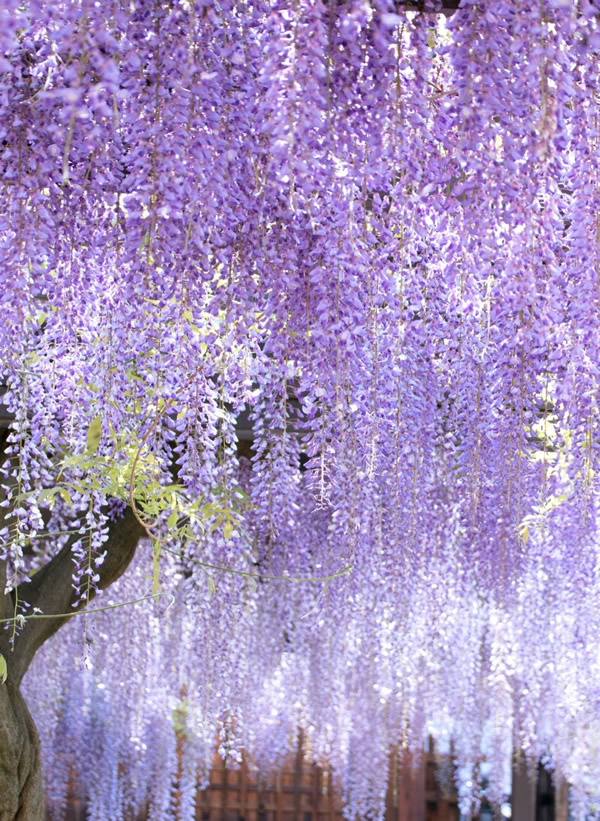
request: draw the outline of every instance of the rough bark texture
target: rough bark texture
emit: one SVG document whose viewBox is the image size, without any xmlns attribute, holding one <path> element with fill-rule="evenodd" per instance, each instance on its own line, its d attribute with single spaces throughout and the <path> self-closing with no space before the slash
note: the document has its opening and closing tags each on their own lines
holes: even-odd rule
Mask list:
<svg viewBox="0 0 600 821">
<path fill-rule="evenodd" d="M 32 608 L 38 607 L 44 615 L 75 613 L 82 607 L 73 608 L 76 597 L 72 585 L 73 561 L 69 542 L 55 557 L 37 572 L 27 584 L 18 587 L 19 602 L 27 602 Z M 97 571 L 100 576 L 98 587 L 103 590 L 123 574 L 133 557 L 139 539 L 144 531 L 128 508 L 122 518 L 110 525 L 108 540 L 104 544 L 107 554 L 104 562 Z M 53 619 L 40 619 L 28 621 L 20 632 L 15 642 L 14 652 L 8 646 L 8 636 L 0 636 L 0 652 L 7 658 L 9 676 L 14 683 L 19 685 L 38 648 L 72 616 Z"/>
<path fill-rule="evenodd" d="M 0 821 L 43 821 L 45 816 L 42 784 L 39 737 L 30 713 L 18 687 L 8 679 L 5 684 L 0 685 Z"/>
<path fill-rule="evenodd" d="M 7 662 L 8 676 L 6 683 L 0 683 L 0 821 L 42 821 L 45 817 L 39 739 L 34 723 L 18 687 L 38 648 L 71 617 L 54 618 L 28 621 L 18 635 L 12 649 L 9 642 L 10 631 L 0 630 L 0 652 Z M 58 554 L 35 574 L 30 582 L 19 587 L 19 600 L 39 609 L 46 615 L 76 612 L 72 605 L 75 599 L 72 584 L 71 544 L 67 544 Z M 106 588 L 122 575 L 132 559 L 143 530 L 131 511 L 127 510 L 120 520 L 111 524 L 107 541 L 104 546 L 107 551 L 106 559 L 99 569 L 101 590 Z M 12 618 L 15 601 L 10 594 L 4 594 L 6 575 L 5 562 L 0 562 L 0 619 Z M 3 455 L 5 438 L 0 430 L 0 461 Z"/>
</svg>

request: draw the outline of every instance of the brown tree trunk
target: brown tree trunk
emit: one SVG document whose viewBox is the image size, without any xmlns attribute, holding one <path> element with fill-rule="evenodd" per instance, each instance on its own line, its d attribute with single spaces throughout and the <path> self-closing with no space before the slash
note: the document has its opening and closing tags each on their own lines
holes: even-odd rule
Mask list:
<svg viewBox="0 0 600 821">
<path fill-rule="evenodd" d="M 0 623 L 0 653 L 5 659 L 8 673 L 6 682 L 0 684 L 0 821 L 43 821 L 45 814 L 41 769 L 40 742 L 35 725 L 19 688 L 22 679 L 39 647 L 76 613 L 82 607 L 73 607 L 75 597 L 72 585 L 73 560 L 69 542 L 26 583 L 18 587 L 19 603 L 28 603 L 27 614 L 38 608 L 45 616 L 57 614 L 57 618 L 29 619 L 19 630 L 12 647 L 9 640 L 12 631 L 2 629 L 5 625 Z M 110 524 L 107 541 L 102 545 L 107 552 L 104 562 L 98 570 L 100 577 L 98 587 L 103 590 L 121 576 L 134 556 L 137 544 L 145 532 L 129 508 L 122 518 Z M 0 560 L 0 619 L 11 619 L 14 613 L 14 600 L 11 594 L 4 594 L 7 577 L 6 562 Z M 0 462 L 2 458 L 5 438 L 0 430 Z M 0 507 L 0 526 L 6 510 Z"/>
<path fill-rule="evenodd" d="M 13 650 L 8 641 L 9 631 L 0 631 L 0 652 L 7 662 L 8 676 L 6 683 L 0 683 L 0 821 L 43 821 L 45 816 L 41 771 L 40 744 L 37 731 L 19 687 L 21 681 L 39 647 L 72 616 L 33 620 L 25 623 L 16 638 Z M 19 600 L 39 609 L 45 614 L 78 612 L 72 607 L 74 596 L 71 577 L 72 567 L 70 546 L 68 544 L 26 584 L 19 587 Z M 127 511 L 122 519 L 112 524 L 108 540 L 105 544 L 107 555 L 102 568 L 100 588 L 106 588 L 123 573 L 129 564 L 143 531 L 131 512 Z M 0 588 L 0 618 L 12 617 L 12 597 L 2 593 Z M 5 573 L 5 568 L 0 568 L 0 582 Z"/>
<path fill-rule="evenodd" d="M 18 687 L 8 679 L 5 683 L 0 685 L 0 821 L 42 821 L 45 817 L 43 796 L 39 737 L 33 721 Z"/>
</svg>

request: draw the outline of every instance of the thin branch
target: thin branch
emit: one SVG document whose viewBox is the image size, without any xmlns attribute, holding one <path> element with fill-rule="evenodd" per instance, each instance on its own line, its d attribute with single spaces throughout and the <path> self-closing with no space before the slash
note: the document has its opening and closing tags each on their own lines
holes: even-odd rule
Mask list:
<svg viewBox="0 0 600 821">
<path fill-rule="evenodd" d="M 280 576 L 239 570 L 224 566 L 211 564 L 191 557 L 186 557 L 175 551 L 168 548 L 163 545 L 162 550 L 188 562 L 195 564 L 201 567 L 259 580 L 272 580 L 292 582 L 303 582 L 308 583 L 329 582 L 349 574 L 354 570 L 353 565 L 348 565 L 330 576 L 318 577 Z"/>
<path fill-rule="evenodd" d="M 84 616 L 93 613 L 102 612 L 120 608 L 146 601 L 165 595 L 170 596 L 171 600 L 167 608 L 168 610 L 176 600 L 173 594 L 166 591 L 151 594 L 132 600 L 97 608 L 88 608 L 81 610 L 64 613 L 51 614 L 35 613 L 27 616 L 21 615 L 16 617 L 0 619 L 0 623 L 18 622 L 23 624 L 34 619 L 45 619 L 68 618 L 75 616 Z"/>
</svg>

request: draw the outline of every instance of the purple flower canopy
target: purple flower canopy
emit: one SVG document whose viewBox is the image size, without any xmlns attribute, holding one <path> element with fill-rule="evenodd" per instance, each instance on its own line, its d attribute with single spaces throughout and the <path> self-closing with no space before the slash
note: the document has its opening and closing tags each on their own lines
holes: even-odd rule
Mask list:
<svg viewBox="0 0 600 821">
<path fill-rule="evenodd" d="M 276 765 L 302 729 L 311 756 L 332 766 L 344 793 L 348 817 L 383 814 L 387 754 L 394 744 L 418 752 L 428 734 L 457 755 L 462 810 L 478 805 L 481 762 L 492 766 L 486 796 L 500 802 L 509 788 L 512 750 L 543 759 L 572 785 L 573 807 L 582 817 L 600 791 L 599 365 L 600 361 L 600 25 L 592 2 L 467 0 L 452 17 L 403 10 L 390 0 L 217 2 L 108 3 L 5 0 L 0 16 L 0 300 L 0 367 L 14 421 L 5 476 L 14 512 L 2 536 L 13 587 L 57 552 L 74 529 L 74 584 L 83 602 L 94 592 L 109 518 L 133 502 L 151 537 L 126 576 L 98 600 L 98 607 L 161 591 L 160 599 L 74 620 L 38 656 L 26 682 L 44 744 L 50 800 L 60 808 L 71 774 L 85 782 L 93 819 L 119 818 L 149 801 L 154 819 L 171 818 L 177 732 L 183 741 L 182 819 L 192 818 L 197 769 L 206 776 L 215 746 L 233 762 L 246 750 L 261 769 Z"/>
</svg>

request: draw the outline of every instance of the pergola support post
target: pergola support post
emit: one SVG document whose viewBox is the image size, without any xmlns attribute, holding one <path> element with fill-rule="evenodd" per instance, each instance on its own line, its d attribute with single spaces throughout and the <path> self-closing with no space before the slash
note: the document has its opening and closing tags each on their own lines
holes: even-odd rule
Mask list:
<svg viewBox="0 0 600 821">
<path fill-rule="evenodd" d="M 512 777 L 512 796 L 511 800 L 512 810 L 512 817 L 511 821 L 536 821 L 536 786 L 535 769 L 532 774 L 531 768 L 523 754 L 517 754 L 516 758 L 513 764 Z"/>
</svg>

